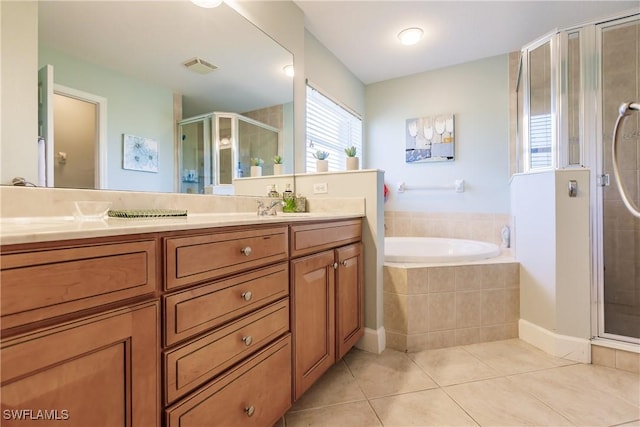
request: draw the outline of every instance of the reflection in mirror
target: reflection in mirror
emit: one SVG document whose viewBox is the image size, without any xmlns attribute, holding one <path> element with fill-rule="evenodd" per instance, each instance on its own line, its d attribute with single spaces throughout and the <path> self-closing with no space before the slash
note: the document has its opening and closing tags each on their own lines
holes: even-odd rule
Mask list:
<svg viewBox="0 0 640 427">
<path fill-rule="evenodd" d="M 225 3 L 215 9 L 202 9 L 186 1 L 152 1 L 136 2 L 102 1 L 42 1 L 38 3 L 39 25 L 39 68 L 52 64 L 54 85 L 104 97 L 107 107 L 106 146 L 96 164 L 106 161 L 102 188 L 114 190 L 207 192 L 207 186 L 231 186 L 234 179 L 250 174 L 247 156 L 262 156 L 266 162 L 263 174 L 272 173 L 272 156 L 284 154 L 285 169 L 293 173 L 293 80 L 283 72 L 283 67 L 293 63 L 292 55 Z M 184 120 L 210 114 L 216 110 L 241 115 L 266 125 L 260 128 L 275 128 L 278 136 L 267 143 L 268 148 L 258 147 L 252 138 L 234 140 L 232 128 L 224 135 L 225 126 L 233 124 L 230 117 L 216 126 L 213 122 L 189 125 Z M 158 142 L 158 173 L 152 173 L 122 169 L 124 134 L 152 139 Z M 47 140 L 49 152 L 57 152 L 55 137 Z M 196 72 L 182 64 L 196 58 Z M 73 153 L 68 153 L 68 164 L 80 158 Z M 240 120 L 243 126 L 255 127 L 250 120 Z"/>
</svg>

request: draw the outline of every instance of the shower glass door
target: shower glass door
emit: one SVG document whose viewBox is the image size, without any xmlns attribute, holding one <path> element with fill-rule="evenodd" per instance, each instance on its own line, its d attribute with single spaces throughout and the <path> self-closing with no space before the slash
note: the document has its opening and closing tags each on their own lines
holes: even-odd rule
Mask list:
<svg viewBox="0 0 640 427">
<path fill-rule="evenodd" d="M 640 97 L 640 75 L 637 68 L 640 58 L 640 20 L 636 17 L 606 23 L 597 27 L 597 44 L 600 55 L 601 112 L 600 117 L 600 167 L 599 174 L 604 176 L 603 185 L 598 196 L 602 214 L 601 270 L 598 303 L 598 334 L 602 337 L 640 343 L 640 220 L 631 215 L 623 204 L 614 179 L 612 164 L 611 139 L 620 104 L 629 101 L 638 101 Z M 619 161 L 622 183 L 637 205 L 640 197 L 640 114 L 636 113 L 628 117 L 620 131 Z M 607 175 L 610 182 L 607 186 Z"/>
</svg>

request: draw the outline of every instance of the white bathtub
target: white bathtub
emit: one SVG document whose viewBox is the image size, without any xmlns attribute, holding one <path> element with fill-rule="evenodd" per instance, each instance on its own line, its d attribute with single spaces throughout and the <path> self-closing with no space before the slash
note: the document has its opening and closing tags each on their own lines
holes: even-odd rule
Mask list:
<svg viewBox="0 0 640 427">
<path fill-rule="evenodd" d="M 385 237 L 385 262 L 408 263 L 444 263 L 455 262 L 474 261 L 496 257 L 501 254 L 501 250 L 497 245 L 490 243 L 478 241 L 458 239 L 423 237 Z"/>
</svg>

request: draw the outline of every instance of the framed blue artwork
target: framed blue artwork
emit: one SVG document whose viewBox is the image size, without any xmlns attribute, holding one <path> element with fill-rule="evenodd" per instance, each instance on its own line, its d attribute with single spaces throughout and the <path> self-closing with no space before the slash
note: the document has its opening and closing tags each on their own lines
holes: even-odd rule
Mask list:
<svg viewBox="0 0 640 427">
<path fill-rule="evenodd" d="M 407 119 L 405 127 L 406 149 L 405 159 L 406 163 L 415 163 L 432 162 L 451 161 L 455 161 L 455 151 L 454 147 L 455 137 L 455 126 L 453 114 L 439 114 L 441 115 Z"/>
</svg>

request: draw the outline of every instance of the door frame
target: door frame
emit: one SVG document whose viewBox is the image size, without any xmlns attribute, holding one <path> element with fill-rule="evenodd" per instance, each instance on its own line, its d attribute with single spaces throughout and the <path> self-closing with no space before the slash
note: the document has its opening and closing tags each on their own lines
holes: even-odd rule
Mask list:
<svg viewBox="0 0 640 427">
<path fill-rule="evenodd" d="M 94 182 L 95 189 L 107 189 L 107 99 L 103 97 L 90 93 L 58 84 L 54 84 L 53 93 L 64 96 L 91 103 L 95 105 L 97 114 L 96 121 L 96 131 L 95 162 L 94 169 L 95 173 Z M 48 182 L 53 182 L 53 158 L 47 158 L 47 173 L 51 175 L 47 177 Z M 53 153 L 53 142 L 47 141 L 47 153 Z M 54 117 L 54 128 L 55 126 L 55 115 Z"/>
</svg>

